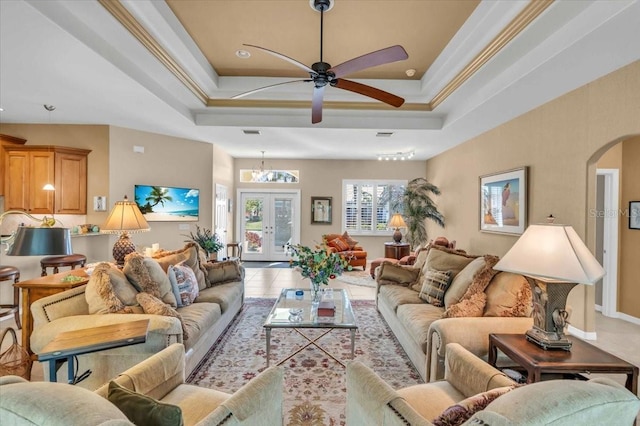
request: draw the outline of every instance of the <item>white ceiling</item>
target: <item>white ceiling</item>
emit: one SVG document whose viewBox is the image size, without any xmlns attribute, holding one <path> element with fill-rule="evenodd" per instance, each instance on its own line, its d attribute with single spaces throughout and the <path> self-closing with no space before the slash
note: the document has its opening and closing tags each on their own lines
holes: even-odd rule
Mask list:
<svg viewBox="0 0 640 426">
<path fill-rule="evenodd" d="M 0 123 L 38 123 L 107 124 L 215 143 L 236 158 L 257 158 L 264 149 L 266 158 L 374 159 L 376 154 L 415 151 L 415 159 L 424 160 L 631 62 L 640 59 L 640 1 L 557 1 L 432 111 L 348 109 L 325 109 L 322 124 L 310 124 L 310 108 L 207 107 L 95 0 L 76 1 L 0 0 L 0 108 Z M 356 80 L 402 96 L 410 104 L 426 104 L 527 5 L 526 1 L 482 1 L 420 80 L 394 79 Z M 211 99 L 227 99 L 240 92 L 292 79 L 288 77 L 250 77 L 218 75 L 165 2 L 145 0 L 121 0 L 123 4 Z M 312 89 L 303 83 L 262 92 L 254 98 L 272 101 L 310 100 Z M 330 87 L 324 100 L 354 104 L 366 102 L 366 98 Z M 293 37 L 306 30 L 292 23 L 284 27 L 275 24 L 273 32 L 282 32 L 284 37 Z M 261 135 L 245 135 L 241 129 L 260 129 Z M 395 132 L 390 138 L 375 137 L 377 131 Z M 393 2 L 400 7 L 410 7 L 415 0 Z M 53 104 L 58 109 L 48 114 L 41 105 Z M 381 48 L 397 43 L 386 39 L 379 42 Z M 246 24 L 241 17 L 229 16 L 238 20 L 238 31 Z M 338 10 L 337 6 L 324 17 L 326 21 Z M 277 50 L 279 46 L 264 46 Z"/>
</svg>

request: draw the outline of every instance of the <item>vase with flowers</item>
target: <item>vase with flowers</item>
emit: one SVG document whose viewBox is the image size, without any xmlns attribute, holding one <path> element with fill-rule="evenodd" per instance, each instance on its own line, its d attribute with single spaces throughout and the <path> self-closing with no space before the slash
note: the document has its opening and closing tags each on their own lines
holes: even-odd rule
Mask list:
<svg viewBox="0 0 640 426">
<path fill-rule="evenodd" d="M 290 261 L 290 267 L 298 269 L 303 277 L 309 278 L 310 282 L 313 301 L 319 301 L 320 293 L 320 285 L 328 285 L 330 279 L 334 279 L 346 270 L 350 270 L 351 267 L 345 259 L 338 254 L 330 251 L 325 245 L 317 245 L 314 250 L 309 247 L 301 245 L 291 245 L 289 248 L 292 258 Z"/>
</svg>

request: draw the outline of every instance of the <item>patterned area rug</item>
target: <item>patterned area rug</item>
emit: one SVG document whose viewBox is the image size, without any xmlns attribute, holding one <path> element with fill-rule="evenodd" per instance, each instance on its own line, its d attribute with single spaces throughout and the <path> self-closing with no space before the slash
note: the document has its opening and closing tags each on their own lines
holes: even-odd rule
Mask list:
<svg viewBox="0 0 640 426">
<path fill-rule="evenodd" d="M 346 371 L 342 365 L 312 345 L 282 363 L 286 372 L 283 387 L 284 397 L 284 424 L 289 426 L 308 425 L 345 425 L 346 383 Z M 265 332 L 262 325 L 276 299 L 247 298 L 241 312 L 187 381 L 192 384 L 233 393 L 266 368 Z M 359 327 L 355 342 L 355 358 L 373 368 L 393 389 L 422 383 L 419 375 L 375 307 L 375 301 L 356 300 L 352 303 Z M 292 329 L 273 329 L 271 337 L 271 366 L 283 360 L 308 342 Z M 350 334 L 348 330 L 334 330 L 318 340 L 320 346 L 339 360 L 346 362 L 350 360 Z M 311 339 L 325 330 L 301 329 Z"/>
</svg>

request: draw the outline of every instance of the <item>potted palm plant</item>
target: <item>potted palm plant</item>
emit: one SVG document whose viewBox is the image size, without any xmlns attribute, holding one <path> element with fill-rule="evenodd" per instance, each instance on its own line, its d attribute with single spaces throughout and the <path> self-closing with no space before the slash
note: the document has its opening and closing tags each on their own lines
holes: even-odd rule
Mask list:
<svg viewBox="0 0 640 426">
<path fill-rule="evenodd" d="M 407 225 L 407 231 L 405 235 L 406 240 L 415 248 L 427 242 L 428 238 L 426 227 L 426 220 L 428 219 L 433 221 L 441 227 L 445 227 L 445 220 L 443 215 L 439 212 L 435 203 L 431 198 L 431 194 L 436 195 L 440 195 L 440 191 L 438 187 L 431 183 L 426 179 L 421 177 L 412 180 L 408 183 L 402 198 L 403 216 Z"/>
<path fill-rule="evenodd" d="M 201 227 L 198 225 L 196 225 L 196 233 L 190 232 L 190 235 L 183 235 L 191 238 L 187 241 L 191 241 L 197 243 L 207 254 L 207 258 L 211 258 L 212 254 L 216 253 L 223 248 L 223 245 L 218 238 L 217 234 L 213 233 L 211 229 Z"/>
</svg>

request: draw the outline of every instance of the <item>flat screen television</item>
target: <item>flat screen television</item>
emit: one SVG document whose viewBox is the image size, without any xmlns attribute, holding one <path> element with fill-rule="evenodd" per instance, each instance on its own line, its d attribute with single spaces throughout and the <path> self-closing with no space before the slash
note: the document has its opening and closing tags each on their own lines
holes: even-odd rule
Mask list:
<svg viewBox="0 0 640 426">
<path fill-rule="evenodd" d="M 199 221 L 199 190 L 192 188 L 185 188 L 162 186 L 140 185 L 135 185 L 134 194 L 134 199 L 141 211 L 147 221 L 159 221 L 163 222 L 182 221 Z"/>
</svg>

